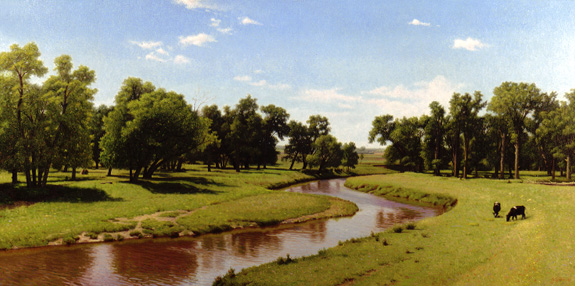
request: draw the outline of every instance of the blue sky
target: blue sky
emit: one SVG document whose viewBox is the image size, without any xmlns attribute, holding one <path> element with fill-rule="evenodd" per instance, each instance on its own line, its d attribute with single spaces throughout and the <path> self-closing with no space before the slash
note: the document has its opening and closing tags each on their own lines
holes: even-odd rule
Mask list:
<svg viewBox="0 0 575 286">
<path fill-rule="evenodd" d="M 262 105 L 274 104 L 288 110 L 292 119 L 303 122 L 311 115 L 320 114 L 329 117 L 333 134 L 342 142 L 355 142 L 357 146 L 375 147 L 366 141 L 374 116 L 389 114 L 399 117 L 426 114 L 430 101 L 438 101 L 447 109 L 452 93 L 481 91 L 487 100 L 491 98 L 493 89 L 504 81 L 533 82 L 545 92 L 557 91 L 561 96 L 575 86 L 575 1 L 375 1 L 340 0 L 226 1 L 188 0 L 78 1 L 2 0 L 0 7 L 0 51 L 8 51 L 11 44 L 25 44 L 32 41 L 39 45 L 45 65 L 52 70 L 54 57 L 64 54 L 70 55 L 75 65 L 85 65 L 96 71 L 98 92 L 94 103 L 112 105 L 123 80 L 131 75 L 185 95 L 190 103 L 195 98 L 207 98 L 206 104 L 233 105 L 250 93 Z"/>
</svg>

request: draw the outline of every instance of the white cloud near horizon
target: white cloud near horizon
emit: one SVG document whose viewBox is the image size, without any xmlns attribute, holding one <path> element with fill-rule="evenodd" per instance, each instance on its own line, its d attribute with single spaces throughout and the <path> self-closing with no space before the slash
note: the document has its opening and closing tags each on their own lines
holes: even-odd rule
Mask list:
<svg viewBox="0 0 575 286">
<path fill-rule="evenodd" d="M 177 55 L 174 59 L 174 63 L 177 64 L 186 64 L 190 63 L 190 59 L 182 55 Z"/>
<path fill-rule="evenodd" d="M 416 19 L 413 19 L 412 21 L 408 23 L 409 25 L 420 26 L 428 26 L 432 25 L 430 23 L 422 22 Z"/>
<path fill-rule="evenodd" d="M 217 10 L 219 9 L 217 5 L 213 4 L 206 3 L 211 1 L 199 0 L 173 0 L 173 2 L 180 5 L 184 5 L 187 9 L 191 10 L 198 9 L 210 9 Z"/>
<path fill-rule="evenodd" d="M 180 36 L 179 38 L 180 44 L 185 45 L 183 46 L 188 46 L 192 45 L 200 47 L 204 46 L 207 43 L 213 42 L 217 42 L 215 38 L 213 36 L 203 33 L 199 33 L 201 34 L 186 36 Z"/>
<path fill-rule="evenodd" d="M 248 75 L 244 75 L 246 76 L 235 76 L 233 79 L 237 81 L 248 82 L 250 82 L 252 79 L 252 77 Z"/>
<path fill-rule="evenodd" d="M 146 60 L 156 61 L 159 62 L 163 62 L 161 63 L 167 62 L 167 60 L 158 56 L 158 54 L 154 52 L 149 52 L 145 57 Z"/>
<path fill-rule="evenodd" d="M 129 42 L 138 46 L 143 49 L 154 49 L 158 47 L 160 47 L 164 44 L 160 41 L 145 41 L 141 42 L 135 41 L 131 41 Z"/>
<path fill-rule="evenodd" d="M 244 25 L 263 25 L 259 22 L 254 20 L 249 18 L 250 17 L 245 17 L 241 18 L 238 18 L 241 20 L 241 24 Z"/>
<path fill-rule="evenodd" d="M 476 51 L 483 48 L 488 47 L 488 45 L 480 41 L 480 40 L 469 37 L 468 38 L 464 40 L 460 39 L 455 39 L 454 42 L 453 49 L 465 49 L 469 51 Z"/>
<path fill-rule="evenodd" d="M 211 23 L 210 26 L 216 28 L 217 31 L 223 34 L 231 35 L 232 29 L 231 27 L 225 28 L 220 27 L 221 21 L 221 20 L 213 18 L 210 19 Z"/>
</svg>

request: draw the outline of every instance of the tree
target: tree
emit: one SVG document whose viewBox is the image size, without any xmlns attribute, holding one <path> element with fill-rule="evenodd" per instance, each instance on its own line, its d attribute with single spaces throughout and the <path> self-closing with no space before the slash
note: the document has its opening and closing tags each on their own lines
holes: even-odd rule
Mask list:
<svg viewBox="0 0 575 286">
<path fill-rule="evenodd" d="M 338 167 L 341 163 L 343 154 L 342 150 L 342 146 L 333 135 L 322 135 L 316 139 L 313 144 L 313 153 L 307 156 L 307 160 L 311 167 L 318 166 L 319 170 L 324 170 L 329 167 Z"/>
<path fill-rule="evenodd" d="M 161 89 L 155 89 L 151 83 L 143 83 L 140 79 L 128 78 L 116 97 L 116 105 L 114 109 L 105 119 L 106 134 L 102 140 L 103 151 L 102 156 L 103 161 L 116 167 L 126 168 L 130 169 L 130 182 L 137 182 L 141 173 L 146 178 L 151 178 L 156 170 L 166 162 L 172 161 L 187 153 L 200 148 L 204 148 L 207 143 L 209 122 L 206 118 L 201 118 L 184 99 L 183 95 Z"/>
<path fill-rule="evenodd" d="M 452 136 L 456 137 L 463 136 L 463 178 L 467 178 L 469 165 L 469 159 L 471 152 L 470 145 L 480 127 L 480 123 L 479 112 L 486 106 L 486 102 L 482 102 L 482 94 L 477 90 L 472 97 L 468 92 L 463 95 L 458 93 L 454 93 L 450 102 L 450 113 L 452 122 L 451 126 L 455 129 L 452 132 Z M 455 154 L 454 167 L 458 166 L 457 156 Z"/>
<path fill-rule="evenodd" d="M 122 167 L 131 168 L 125 164 L 128 162 L 127 151 L 131 148 L 122 133 L 122 131 L 129 121 L 133 120 L 133 116 L 128 112 L 128 104 L 132 101 L 139 100 L 142 95 L 148 93 L 152 92 L 157 88 L 150 82 L 144 82 L 138 78 L 130 77 L 124 80 L 119 92 L 115 98 L 115 105 L 112 110 L 104 119 L 104 128 L 106 132 L 101 141 L 102 152 L 100 158 L 101 162 L 108 168 L 108 175 L 111 175 L 112 167 Z"/>
<path fill-rule="evenodd" d="M 30 132 L 26 128 L 26 116 L 25 112 L 27 107 L 25 101 L 31 102 L 34 99 L 38 99 L 38 96 L 33 96 L 32 93 L 38 93 L 38 90 L 29 82 L 32 76 L 42 77 L 47 71 L 47 69 L 39 58 L 41 54 L 36 44 L 32 42 L 21 47 L 17 44 L 11 45 L 10 52 L 4 52 L 0 53 L 0 72 L 5 72 L 7 76 L 12 79 L 4 82 L 11 85 L 10 89 L 15 92 L 7 94 L 10 98 L 6 99 L 5 103 L 10 104 L 10 106 L 5 106 L 9 113 L 13 112 L 13 116 L 9 116 L 3 118 L 6 123 L 14 132 L 11 136 L 5 137 L 11 141 L 7 144 L 14 146 L 13 163 L 20 166 L 25 173 L 26 177 L 27 186 L 32 188 L 33 184 L 31 174 L 31 157 L 24 153 L 30 146 L 32 140 Z M 13 175 L 13 182 L 17 181 L 16 174 L 16 168 L 10 168 Z"/>
<path fill-rule="evenodd" d="M 70 166 L 72 170 L 72 179 L 75 179 L 77 167 L 84 167 L 88 165 L 91 159 L 90 138 L 90 124 L 93 108 L 93 95 L 98 91 L 89 87 L 95 80 L 95 72 L 84 66 L 79 66 L 77 70 L 72 71 L 73 66 L 71 56 L 63 55 L 55 59 L 55 67 L 56 75 L 50 77 L 44 84 L 45 96 L 49 102 L 48 106 L 51 122 L 47 146 L 48 152 L 44 155 L 48 156 L 43 175 L 42 185 L 46 185 L 50 166 L 54 163 L 63 166 Z"/>
<path fill-rule="evenodd" d="M 406 167 L 416 172 L 423 172 L 423 158 L 421 157 L 422 149 L 422 139 L 424 136 L 424 122 L 421 122 L 417 117 L 405 118 L 393 120 L 393 116 L 389 115 L 377 116 L 372 123 L 372 128 L 369 135 L 369 142 L 372 143 L 376 140 L 382 145 L 386 145 L 389 141 L 392 145 L 386 149 L 386 159 L 390 162 L 398 162 L 401 166 Z"/>
<path fill-rule="evenodd" d="M 529 115 L 541 105 L 543 100 L 540 90 L 533 84 L 509 82 L 504 82 L 493 90 L 494 96 L 489 104 L 488 109 L 506 120 L 510 128 L 511 140 L 515 148 L 515 179 L 519 179 L 519 161 L 521 146 L 521 136 L 524 131 L 526 125 L 526 121 Z"/>
<path fill-rule="evenodd" d="M 291 121 L 288 125 L 290 131 L 288 132 L 289 142 L 285 149 L 286 158 L 293 160 L 289 168 L 292 169 L 295 162 L 302 162 L 303 164 L 302 169 L 306 169 L 308 165 L 307 159 L 308 155 L 313 153 L 314 151 L 313 143 L 321 136 L 329 134 L 331 128 L 327 117 L 319 115 L 311 115 L 307 121 L 308 125 L 307 126 L 302 123 Z"/>
<path fill-rule="evenodd" d="M 102 150 L 101 146 L 101 140 L 105 134 L 104 123 L 104 119 L 113 109 L 113 107 L 109 107 L 105 105 L 101 105 L 93 110 L 93 115 L 91 119 L 90 128 L 91 139 L 92 153 L 92 159 L 95 164 L 95 168 L 98 169 L 100 164 L 100 158 Z"/>
<path fill-rule="evenodd" d="M 429 106 L 431 110 L 430 115 L 425 122 L 425 135 L 423 149 L 425 155 L 424 158 L 427 162 L 428 166 L 433 169 L 435 176 L 439 176 L 442 163 L 442 155 L 444 151 L 445 123 L 446 125 L 445 110 L 437 101 L 433 101 Z"/>
<path fill-rule="evenodd" d="M 342 158 L 341 165 L 347 168 L 347 172 L 349 172 L 350 168 L 354 169 L 357 164 L 358 164 L 359 156 L 354 142 L 344 143 L 342 150 Z"/>
</svg>

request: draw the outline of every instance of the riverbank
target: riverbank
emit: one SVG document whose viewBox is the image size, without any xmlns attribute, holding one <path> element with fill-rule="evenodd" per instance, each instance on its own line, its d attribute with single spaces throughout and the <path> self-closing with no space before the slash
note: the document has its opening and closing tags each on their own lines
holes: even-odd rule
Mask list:
<svg viewBox="0 0 575 286">
<path fill-rule="evenodd" d="M 575 211 L 575 194 L 570 186 L 549 186 L 517 180 L 508 181 L 483 179 L 461 180 L 455 178 L 435 177 L 425 174 L 402 173 L 382 176 L 356 177 L 348 179 L 348 186 L 362 186 L 359 190 L 394 189 L 415 190 L 420 193 L 451 197 L 458 200 L 457 206 L 443 215 L 407 225 L 395 227 L 385 232 L 340 243 L 337 247 L 321 251 L 315 256 L 293 259 L 284 258 L 272 263 L 246 269 L 237 274 L 229 275 L 222 282 L 231 283 L 221 285 L 277 285 L 279 280 L 284 285 L 486 285 L 490 284 L 509 285 L 540 285 L 559 284 L 572 285 L 575 281 L 575 259 L 571 253 L 575 245 L 572 239 L 574 234 L 569 214 Z M 527 219 L 507 222 L 504 216 L 513 205 L 526 205 Z M 498 200 L 502 206 L 502 217 L 494 218 L 492 214 L 492 204 Z"/>
<path fill-rule="evenodd" d="M 278 168 L 244 170 L 240 173 L 230 170 L 214 169 L 208 173 L 204 166 L 189 165 L 184 173 L 160 173 L 153 179 L 134 184 L 127 183 L 127 171 L 114 170 L 114 176 L 106 177 L 106 170 L 91 170 L 87 176 L 80 176 L 78 181 L 67 181 L 68 173 L 57 173 L 51 176 L 50 187 L 42 190 L 29 190 L 0 183 L 0 250 L 80 243 L 87 243 L 153 237 L 191 236 L 208 233 L 214 233 L 239 228 L 270 225 L 353 214 L 358 210 L 354 204 L 324 197 L 280 192 L 269 189 L 281 186 L 328 177 L 344 177 L 357 174 L 389 172 L 369 165 L 360 166 L 351 174 L 310 174 Z M 1 173 L 0 182 L 9 182 L 9 173 Z"/>
</svg>

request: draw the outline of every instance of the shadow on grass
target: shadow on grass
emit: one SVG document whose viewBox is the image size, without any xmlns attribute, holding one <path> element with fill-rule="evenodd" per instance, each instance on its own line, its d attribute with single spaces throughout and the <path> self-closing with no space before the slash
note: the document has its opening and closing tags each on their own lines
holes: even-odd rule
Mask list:
<svg viewBox="0 0 575 286">
<path fill-rule="evenodd" d="M 122 199 L 114 198 L 104 191 L 92 188 L 84 188 L 50 185 L 44 188 L 35 188 L 15 187 L 10 184 L 0 184 L 0 205 L 10 206 L 12 204 L 16 202 L 24 203 L 51 202 L 87 203 L 105 201 L 122 201 Z"/>
<path fill-rule="evenodd" d="M 226 185 L 219 183 L 200 177 L 187 177 L 183 178 L 173 177 L 165 177 L 163 178 L 155 178 L 149 181 L 140 181 L 135 184 L 139 185 L 153 193 L 164 194 L 217 194 L 222 192 L 204 187 L 199 187 L 196 185 L 215 187 L 221 187 Z"/>
</svg>

